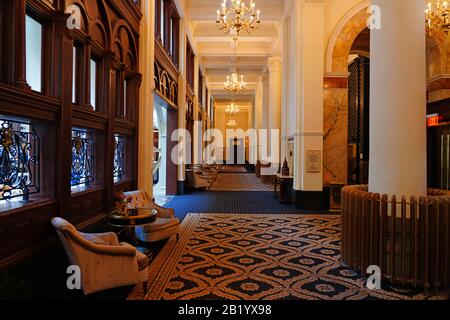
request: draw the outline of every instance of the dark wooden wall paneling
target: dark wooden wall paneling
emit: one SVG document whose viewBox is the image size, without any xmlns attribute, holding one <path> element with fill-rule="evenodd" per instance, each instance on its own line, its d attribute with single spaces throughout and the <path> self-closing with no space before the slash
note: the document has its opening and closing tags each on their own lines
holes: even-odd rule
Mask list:
<svg viewBox="0 0 450 320">
<path fill-rule="evenodd" d="M 138 98 L 141 79 L 138 56 L 139 48 L 140 0 L 137 4 L 132 0 L 43 0 L 2 0 L 0 4 L 0 115 L 34 122 L 42 142 L 41 157 L 41 193 L 31 198 L 32 202 L 22 205 L 15 205 L 13 209 L 0 211 L 0 268 L 26 257 L 55 239 L 50 223 L 51 217 L 60 216 L 66 218 L 81 228 L 102 220 L 112 204 L 113 192 L 134 189 L 137 178 L 137 162 Z M 92 187 L 82 192 L 72 194 L 70 185 L 71 165 L 71 132 L 73 127 L 83 128 L 92 132 L 96 140 L 96 179 Z M 26 81 L 25 46 L 25 14 L 30 14 L 43 24 L 43 93 L 32 92 Z M 113 177 L 114 133 L 122 134 L 126 140 L 126 178 L 115 185 Z M 90 107 L 89 61 L 92 53 L 98 60 L 97 113 Z M 65 7 L 75 3 L 82 9 L 82 30 L 69 30 L 66 25 L 68 15 L 64 14 Z M 72 105 L 72 54 L 74 44 L 83 48 L 79 58 L 78 76 L 76 82 L 78 101 Z M 121 80 L 127 80 L 127 111 L 124 115 L 123 97 L 115 90 L 123 84 L 117 82 L 116 74 L 120 74 Z"/>
<path fill-rule="evenodd" d="M 187 85 L 188 89 L 187 91 L 189 92 L 189 88 L 193 96 L 194 88 L 194 74 L 195 56 L 194 52 L 190 43 L 188 39 L 187 43 L 186 60 Z"/>
</svg>

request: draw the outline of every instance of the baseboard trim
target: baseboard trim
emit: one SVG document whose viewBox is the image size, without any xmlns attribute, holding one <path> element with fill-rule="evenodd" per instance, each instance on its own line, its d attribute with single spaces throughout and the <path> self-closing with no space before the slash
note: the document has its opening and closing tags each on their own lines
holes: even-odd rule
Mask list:
<svg viewBox="0 0 450 320">
<path fill-rule="evenodd" d="M 177 184 L 177 195 L 184 195 L 186 192 L 186 181 L 178 181 Z"/>
<path fill-rule="evenodd" d="M 318 210 L 329 211 L 330 205 L 330 191 L 328 187 L 324 187 L 323 191 L 304 191 L 294 190 L 294 202 L 297 208 L 303 210 Z"/>
</svg>

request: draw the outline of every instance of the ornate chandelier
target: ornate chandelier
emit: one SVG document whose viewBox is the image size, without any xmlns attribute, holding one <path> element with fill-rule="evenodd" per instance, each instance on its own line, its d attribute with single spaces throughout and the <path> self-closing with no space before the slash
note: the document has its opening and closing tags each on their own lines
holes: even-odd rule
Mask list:
<svg viewBox="0 0 450 320">
<path fill-rule="evenodd" d="M 430 36 L 434 36 L 438 31 L 442 30 L 446 33 L 448 33 L 450 29 L 450 13 L 449 4 L 448 0 L 434 0 L 429 2 L 425 11 L 426 21 L 426 26 L 427 32 Z"/>
<path fill-rule="evenodd" d="M 228 105 L 226 110 L 225 111 L 227 114 L 234 115 L 238 114 L 240 111 L 238 105 L 236 105 L 233 103 L 230 105 Z"/>
<path fill-rule="evenodd" d="M 227 5 L 228 0 L 224 0 L 221 6 L 221 10 L 217 10 L 217 18 L 216 23 L 220 29 L 220 30 L 224 30 L 225 34 L 229 34 L 231 30 L 235 30 L 238 36 L 241 30 L 244 30 L 250 34 L 250 32 L 259 28 L 260 22 L 260 10 L 255 10 L 255 3 L 251 0 L 249 5 L 247 6 L 243 0 L 231 0 L 231 5 L 229 8 Z"/>
<path fill-rule="evenodd" d="M 224 84 L 224 90 L 235 95 L 240 93 L 244 91 L 246 88 L 246 84 L 244 80 L 244 76 L 242 75 L 239 77 L 237 73 L 233 73 L 231 76 L 227 76 L 227 80 Z M 235 44 L 235 56 L 237 60 L 237 42 L 238 38 L 234 38 Z"/>
<path fill-rule="evenodd" d="M 224 84 L 224 89 L 228 92 L 235 94 L 238 94 L 242 92 L 246 89 L 246 84 L 244 80 L 244 76 L 242 75 L 240 76 L 240 80 L 237 73 L 233 73 L 231 76 L 227 76 L 227 80 Z"/>
<path fill-rule="evenodd" d="M 236 127 L 237 125 L 237 124 L 236 120 L 229 120 L 227 124 L 227 126 L 232 127 Z"/>
</svg>

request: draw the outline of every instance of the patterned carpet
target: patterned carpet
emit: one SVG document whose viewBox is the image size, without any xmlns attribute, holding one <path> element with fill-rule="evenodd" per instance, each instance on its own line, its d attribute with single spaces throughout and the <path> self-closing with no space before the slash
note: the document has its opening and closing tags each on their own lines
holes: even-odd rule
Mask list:
<svg viewBox="0 0 450 320">
<path fill-rule="evenodd" d="M 273 191 L 275 187 L 271 184 L 266 184 L 262 183 L 260 179 L 255 176 L 257 175 L 250 173 L 220 173 L 217 179 L 214 183 L 210 190 L 215 191 Z"/>
<path fill-rule="evenodd" d="M 173 239 L 169 241 L 150 267 L 149 291 L 145 296 L 141 286 L 137 286 L 128 299 L 133 300 L 181 300 L 200 299 L 263 300 L 286 299 L 328 300 L 349 300 L 382 299 L 396 300 L 411 299 L 415 294 L 407 291 L 398 292 L 389 287 L 384 290 L 370 291 L 364 287 L 364 283 L 357 274 L 339 263 L 340 216 L 331 215 L 260 215 L 212 214 L 190 214 L 184 219 L 182 236 L 178 243 Z"/>
</svg>

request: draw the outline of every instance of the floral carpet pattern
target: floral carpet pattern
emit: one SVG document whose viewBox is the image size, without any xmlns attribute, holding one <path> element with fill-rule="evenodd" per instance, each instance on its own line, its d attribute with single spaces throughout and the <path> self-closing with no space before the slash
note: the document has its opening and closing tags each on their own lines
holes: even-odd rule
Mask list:
<svg viewBox="0 0 450 320">
<path fill-rule="evenodd" d="M 413 298 L 414 293 L 405 290 L 400 291 L 389 288 L 372 291 L 365 288 L 363 279 L 351 270 L 340 263 L 340 217 L 335 215 L 214 214 L 189 214 L 183 222 L 182 235 L 178 243 L 172 238 L 150 266 L 149 279 L 149 290 L 146 295 L 138 285 L 128 299 L 135 300 L 182 300 L 199 299 L 264 300 L 287 299 L 325 300 L 352 300 L 379 299 L 400 300 Z"/>
</svg>

